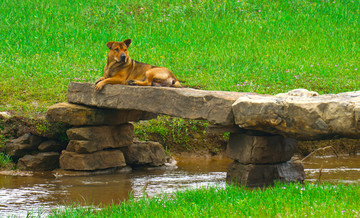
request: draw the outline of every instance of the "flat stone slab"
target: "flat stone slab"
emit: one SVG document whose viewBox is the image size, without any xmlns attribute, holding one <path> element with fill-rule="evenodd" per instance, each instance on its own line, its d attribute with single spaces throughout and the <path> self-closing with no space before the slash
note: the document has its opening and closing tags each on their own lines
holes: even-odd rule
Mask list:
<svg viewBox="0 0 360 218">
<path fill-rule="evenodd" d="M 43 152 L 45 153 L 40 153 L 33 155 L 26 155 L 18 160 L 17 167 L 23 170 L 42 171 L 47 171 L 52 170 L 59 167 L 59 159 L 60 153 L 56 152 Z"/>
<path fill-rule="evenodd" d="M 68 90 L 68 102 L 72 103 L 105 108 L 132 110 L 138 110 L 190 119 L 200 119 L 207 120 L 216 124 L 226 125 L 230 125 L 234 124 L 234 119 L 232 111 L 232 104 L 240 97 L 247 93 L 195 90 L 197 89 L 183 88 L 156 87 L 144 86 L 146 87 L 135 86 L 113 85 L 106 85 L 102 91 L 95 91 L 95 85 L 91 83 L 70 83 Z"/>
<path fill-rule="evenodd" d="M 137 110 L 125 110 L 109 109 L 105 109 L 90 107 L 86 107 L 86 106 L 68 103 L 60 103 L 53 105 L 48 108 L 46 117 L 48 121 L 57 122 L 61 122 L 70 125 L 74 126 L 95 125 L 115 125 L 138 121 L 140 120 L 156 118 L 155 114 L 145 112 Z"/>
<path fill-rule="evenodd" d="M 271 96 L 257 96 L 249 95 L 240 97 L 233 105 L 233 110 L 235 118 L 235 123 L 241 128 L 262 131 L 274 134 L 278 134 L 303 140 L 323 139 L 337 137 L 360 138 L 360 91 L 335 94 L 319 95 L 314 92 L 310 92 L 306 90 L 294 90 L 287 93 Z"/>
<path fill-rule="evenodd" d="M 128 123 L 129 124 L 115 125 L 93 126 L 71 128 L 66 131 L 67 135 L 69 140 L 70 140 L 66 150 L 75 152 L 80 153 L 91 153 L 102 150 L 112 148 L 117 148 L 131 145 L 133 141 L 133 132 L 134 128 L 132 124 Z"/>
<path fill-rule="evenodd" d="M 60 165 L 61 169 L 65 170 L 69 170 L 90 171 L 104 169 L 118 167 L 122 167 L 126 166 L 126 163 L 123 154 L 120 150 L 116 150 L 100 151 L 89 154 L 80 154 L 63 150 L 60 157 Z"/>
</svg>

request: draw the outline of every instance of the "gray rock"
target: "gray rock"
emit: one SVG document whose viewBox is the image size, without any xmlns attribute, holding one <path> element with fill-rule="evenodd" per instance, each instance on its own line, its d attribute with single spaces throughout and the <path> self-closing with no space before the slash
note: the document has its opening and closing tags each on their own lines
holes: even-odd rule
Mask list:
<svg viewBox="0 0 360 218">
<path fill-rule="evenodd" d="M 289 161 L 294 154 L 296 146 L 296 140 L 288 138 L 278 135 L 258 136 L 254 136 L 238 133 L 231 133 L 229 139 L 226 152 L 228 157 L 239 162 L 243 164 L 258 164 L 279 163 Z"/>
<path fill-rule="evenodd" d="M 3 111 L 5 112 L 0 112 L 0 119 L 5 119 L 3 120 L 10 118 L 11 116 L 9 112 Z"/>
<path fill-rule="evenodd" d="M 147 141 L 147 142 L 142 141 L 139 141 L 135 142 L 130 146 L 122 148 L 122 150 L 124 153 L 125 159 L 127 164 L 131 166 L 160 166 L 165 164 L 166 160 L 166 156 L 165 151 L 163 147 L 160 143 L 156 142 Z"/>
<path fill-rule="evenodd" d="M 106 85 L 102 91 L 96 91 L 94 84 L 86 83 L 70 83 L 68 91 L 68 101 L 72 103 L 81 104 L 92 106 L 117 109 L 121 109 L 140 110 L 154 113 L 165 114 L 173 116 L 191 119 L 203 119 L 208 120 L 216 124 L 226 125 L 230 125 L 234 124 L 234 120 L 231 107 L 233 102 L 240 97 L 246 95 L 243 93 L 215 91 L 208 91 L 185 88 L 153 87 L 128 86 L 120 85 Z"/>
<path fill-rule="evenodd" d="M 110 148 L 117 148 L 131 145 L 133 141 L 133 130 L 134 128 L 132 124 L 121 124 L 123 125 L 111 126 L 93 126 L 72 128 L 67 130 L 67 135 L 70 141 L 67 147 L 67 151 L 72 151 L 80 153 L 90 153 Z"/>
<path fill-rule="evenodd" d="M 226 180 L 228 184 L 242 185 L 250 187 L 261 187 L 266 186 L 273 185 L 275 181 L 292 182 L 302 182 L 305 178 L 304 168 L 300 162 L 296 162 L 290 161 L 284 163 L 268 165 L 242 164 L 236 161 L 229 165 Z"/>
<path fill-rule="evenodd" d="M 38 146 L 38 150 L 43 152 L 47 152 L 51 151 L 55 152 L 59 152 L 67 147 L 62 143 L 55 140 L 48 140 L 43 142 Z"/>
<path fill-rule="evenodd" d="M 306 92 L 303 94 L 296 93 L 282 94 L 275 96 L 254 96 L 250 95 L 241 97 L 233 104 L 233 110 L 235 118 L 235 123 L 241 128 L 261 131 L 288 136 L 302 140 L 309 140 L 339 137 L 360 138 L 360 91 L 337 94 L 321 95 L 317 96 L 316 93 Z"/>
<path fill-rule="evenodd" d="M 291 96 L 308 97 L 319 96 L 319 94 L 318 93 L 313 91 L 309 91 L 305 89 L 295 89 L 293 90 L 292 90 L 286 93 L 281 93 L 274 96 L 277 97 L 287 97 Z"/>
<path fill-rule="evenodd" d="M 70 140 L 66 148 L 67 151 L 75 152 L 80 154 L 91 153 L 102 150 L 102 146 L 99 145 L 99 143 L 91 141 L 81 140 Z"/>
<path fill-rule="evenodd" d="M 116 125 L 136 121 L 147 119 L 151 119 L 156 118 L 156 115 L 152 113 L 149 113 L 136 110 L 126 110 L 108 109 L 104 109 L 92 107 L 88 107 L 69 103 L 58 103 L 48 108 L 47 113 L 47 120 L 54 122 L 60 122 L 75 126 L 94 125 Z"/>
<path fill-rule="evenodd" d="M 17 167 L 18 167 L 23 170 L 40 171 L 49 171 L 55 169 L 59 167 L 59 158 L 60 154 L 57 152 L 46 152 L 44 153 L 40 153 L 33 155 L 26 155 L 18 160 Z"/>
<path fill-rule="evenodd" d="M 100 151 L 89 154 L 80 154 L 63 150 L 60 157 L 60 165 L 61 169 L 66 170 L 71 170 L 88 171 L 104 169 L 116 167 L 122 167 L 126 166 L 126 165 L 123 153 L 119 150 L 114 150 Z"/>
<path fill-rule="evenodd" d="M 30 152 L 37 150 L 37 149 L 39 145 L 44 139 L 45 138 L 29 133 L 28 133 L 16 139 L 11 140 L 6 143 L 3 149 L 4 153 L 16 158 L 21 157 Z"/>
</svg>

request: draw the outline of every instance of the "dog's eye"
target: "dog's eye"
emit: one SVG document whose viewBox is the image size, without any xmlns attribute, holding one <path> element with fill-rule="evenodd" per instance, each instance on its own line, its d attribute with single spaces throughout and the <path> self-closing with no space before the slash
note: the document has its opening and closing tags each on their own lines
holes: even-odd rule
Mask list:
<svg viewBox="0 0 360 218">
<path fill-rule="evenodd" d="M 127 50 L 128 49 L 123 50 L 126 52 Z"/>
<path fill-rule="evenodd" d="M 119 52 L 119 49 L 117 48 L 114 50 L 117 52 Z"/>
</svg>

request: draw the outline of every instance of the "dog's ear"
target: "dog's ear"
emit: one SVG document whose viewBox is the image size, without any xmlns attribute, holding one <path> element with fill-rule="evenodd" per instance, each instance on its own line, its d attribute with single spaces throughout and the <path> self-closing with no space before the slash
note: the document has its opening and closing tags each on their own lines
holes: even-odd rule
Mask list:
<svg viewBox="0 0 360 218">
<path fill-rule="evenodd" d="M 111 48 L 114 43 L 112 40 L 110 43 L 109 41 L 106 45 L 110 50 Z"/>
<path fill-rule="evenodd" d="M 125 43 L 127 47 L 129 47 L 131 43 L 131 39 L 128 39 L 124 40 L 124 42 Z"/>
</svg>

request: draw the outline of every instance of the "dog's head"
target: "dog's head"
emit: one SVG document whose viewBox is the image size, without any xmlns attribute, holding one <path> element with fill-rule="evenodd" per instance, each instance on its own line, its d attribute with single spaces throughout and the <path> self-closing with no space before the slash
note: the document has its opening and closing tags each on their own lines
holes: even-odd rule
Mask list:
<svg viewBox="0 0 360 218">
<path fill-rule="evenodd" d="M 114 60 L 119 63 L 127 63 L 130 59 L 128 51 L 128 47 L 130 46 L 131 40 L 129 39 L 127 39 L 122 42 L 109 42 L 108 41 L 107 46 L 110 50 L 108 54 L 108 58 L 110 61 Z"/>
</svg>

